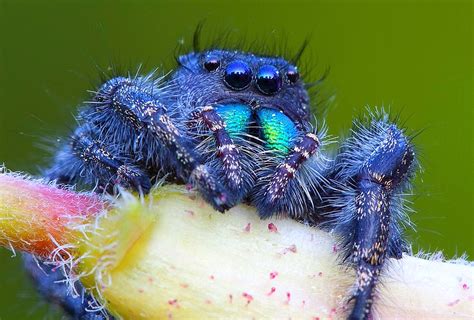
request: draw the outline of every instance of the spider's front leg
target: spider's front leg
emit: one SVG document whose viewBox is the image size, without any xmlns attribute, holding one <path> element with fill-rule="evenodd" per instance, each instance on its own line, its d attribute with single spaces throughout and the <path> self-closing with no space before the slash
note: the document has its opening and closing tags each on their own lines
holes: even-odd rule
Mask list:
<svg viewBox="0 0 474 320">
<path fill-rule="evenodd" d="M 403 202 L 402 195 L 404 190 L 409 187 L 409 179 L 413 171 L 414 153 L 412 146 L 402 130 L 388 120 L 388 116 L 382 115 L 376 119 L 372 119 L 367 126 L 357 122 L 352 134 L 343 144 L 341 154 L 336 158 L 335 175 L 337 180 L 349 188 L 333 198 L 332 203 L 337 212 L 334 228 L 344 240 L 345 258 L 354 264 L 357 278 L 352 298 L 355 302 L 349 319 L 367 319 L 371 312 L 376 284 L 387 256 L 400 258 L 404 247 L 404 241 L 401 236 L 401 225 L 408 223 L 408 219 L 403 212 Z"/>
<path fill-rule="evenodd" d="M 316 132 L 307 132 L 300 135 L 285 157 L 274 157 L 277 163 L 263 170 L 260 174 L 257 183 L 256 191 L 253 197 L 253 202 L 256 206 L 261 218 L 268 218 L 276 215 L 283 214 L 299 220 L 307 220 L 307 216 L 308 212 L 314 212 L 316 206 L 320 200 L 318 196 L 325 182 L 324 175 L 328 165 L 326 160 L 320 149 L 323 144 L 323 142 Z"/>
<path fill-rule="evenodd" d="M 216 108 L 212 106 L 207 106 L 198 111 L 193 114 L 193 118 L 201 122 L 208 131 L 212 132 L 215 147 L 214 156 L 217 161 L 213 163 L 220 174 L 225 186 L 229 190 L 228 194 L 229 202 L 234 204 L 239 203 L 248 192 L 254 179 L 251 178 L 249 173 L 244 171 L 242 167 L 242 161 L 245 156 L 240 153 L 240 146 L 235 145 L 232 135 L 234 134 L 238 135 L 246 131 L 250 116 L 250 111 L 237 105 L 233 105 L 224 107 L 240 120 L 230 119 L 232 127 L 229 131 L 227 124 L 223 119 Z"/>
</svg>

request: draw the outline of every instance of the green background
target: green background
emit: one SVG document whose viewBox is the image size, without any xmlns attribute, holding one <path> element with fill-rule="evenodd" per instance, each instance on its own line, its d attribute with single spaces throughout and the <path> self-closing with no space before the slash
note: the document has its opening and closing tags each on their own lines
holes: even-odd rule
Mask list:
<svg viewBox="0 0 474 320">
<path fill-rule="evenodd" d="M 188 42 L 197 23 L 206 19 L 204 34 L 218 30 L 236 30 L 250 40 L 262 38 L 285 38 L 290 48 L 296 48 L 306 36 L 311 35 L 310 49 L 304 60 L 317 64 L 309 78 L 320 76 L 328 66 L 332 69 L 322 88 L 321 99 L 332 101 L 327 118 L 331 134 L 338 135 L 349 128 L 353 116 L 360 114 L 366 106 L 390 106 L 393 111 L 401 110 L 407 126 L 415 130 L 425 129 L 416 141 L 424 171 L 417 179 L 414 190 L 413 206 L 418 213 L 412 215 L 418 229 L 410 235 L 415 250 L 421 248 L 427 251 L 442 249 L 448 257 L 466 252 L 472 257 L 474 253 L 473 220 L 473 94 L 473 47 L 472 2 L 407 1 L 387 2 L 348 1 L 278 2 L 252 2 L 76 1 L 0 1 L 0 160 L 10 169 L 36 173 L 38 167 L 47 163 L 49 141 L 68 132 L 74 125 L 73 115 L 78 104 L 89 96 L 86 92 L 98 78 L 98 66 L 105 69 L 112 61 L 135 70 L 142 61 L 148 66 L 170 65 L 178 40 Z M 40 302 L 21 270 L 19 257 L 12 259 L 9 251 L 0 249 L 0 319 L 58 318 L 59 314 Z"/>
</svg>

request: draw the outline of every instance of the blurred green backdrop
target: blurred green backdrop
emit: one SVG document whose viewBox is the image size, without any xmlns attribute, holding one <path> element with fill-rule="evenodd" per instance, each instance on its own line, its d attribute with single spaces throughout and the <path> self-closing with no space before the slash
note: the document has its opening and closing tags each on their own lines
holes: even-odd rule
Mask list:
<svg viewBox="0 0 474 320">
<path fill-rule="evenodd" d="M 311 33 L 310 52 L 305 58 L 315 64 L 314 77 L 321 75 L 328 66 L 332 70 L 322 88 L 321 98 L 334 97 L 327 118 L 331 133 L 337 135 L 350 126 L 351 118 L 361 112 L 365 106 L 390 106 L 393 111 L 401 110 L 409 128 L 426 129 L 416 140 L 424 170 L 417 180 L 413 207 L 418 211 L 413 216 L 418 232 L 410 234 L 414 248 L 430 251 L 441 249 L 449 256 L 466 252 L 472 257 L 474 253 L 473 219 L 473 82 L 473 13 L 472 2 L 444 1 L 342 1 L 282 2 L 268 1 L 248 2 L 226 1 L 10 1 L 0 0 L 0 160 L 10 169 L 36 173 L 38 167 L 47 163 L 46 138 L 54 138 L 66 134 L 74 124 L 73 115 L 76 107 L 87 95 L 98 75 L 97 66 L 105 68 L 113 61 L 135 70 L 142 61 L 148 66 L 170 65 L 178 40 L 188 42 L 197 23 L 206 19 L 205 30 L 236 30 L 252 40 L 262 36 L 272 39 L 273 34 L 286 36 L 289 46 L 295 48 Z M 10 251 L 0 249 L 0 319 L 55 319 L 61 316 L 40 302 L 21 270 L 19 258 L 10 259 Z"/>
</svg>

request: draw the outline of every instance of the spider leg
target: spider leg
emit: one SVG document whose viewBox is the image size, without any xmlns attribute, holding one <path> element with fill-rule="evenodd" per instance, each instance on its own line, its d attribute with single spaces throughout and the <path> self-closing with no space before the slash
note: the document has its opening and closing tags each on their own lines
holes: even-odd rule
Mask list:
<svg viewBox="0 0 474 320">
<path fill-rule="evenodd" d="M 353 263 L 356 269 L 356 281 L 352 298 L 355 302 L 349 319 L 367 319 L 371 312 L 376 284 L 387 256 L 401 257 L 404 241 L 401 237 L 400 225 L 409 220 L 403 212 L 402 191 L 408 187 L 409 179 L 413 171 L 414 155 L 413 148 L 401 129 L 389 121 L 387 115 L 382 115 L 379 119 L 373 118 L 368 125 L 357 123 L 352 135 L 343 143 L 341 154 L 336 158 L 335 173 L 336 179 L 347 186 L 347 190 L 341 192 L 337 195 L 333 195 L 332 204 L 336 211 L 333 229 L 343 237 L 343 247 L 345 251 L 345 258 Z"/>
<path fill-rule="evenodd" d="M 207 129 L 212 132 L 216 148 L 215 155 L 219 161 L 219 165 L 217 166 L 222 173 L 222 178 L 226 187 L 229 189 L 229 194 L 232 198 L 232 203 L 236 203 L 240 202 L 250 189 L 250 180 L 252 180 L 243 170 L 241 162 L 243 159 L 238 146 L 234 142 L 226 128 L 226 124 L 213 106 L 207 106 L 198 111 L 194 116 L 194 118 L 202 120 L 202 122 Z"/>
<path fill-rule="evenodd" d="M 74 283 L 74 289 L 80 296 L 73 296 L 69 287 L 64 281 L 65 278 L 62 270 L 49 264 L 45 263 L 32 255 L 28 254 L 22 254 L 23 264 L 30 277 L 34 282 L 39 293 L 49 301 L 61 307 L 68 315 L 70 319 L 81 320 L 111 320 L 116 319 L 104 309 L 95 310 L 98 306 L 98 302 L 96 302 L 92 296 L 88 294 L 79 282 Z"/>
<path fill-rule="evenodd" d="M 148 83 L 138 79 L 120 78 L 115 78 L 106 83 L 97 93 L 96 100 L 103 102 L 98 108 L 112 109 L 126 122 L 140 133 L 136 139 L 135 147 L 142 154 L 144 159 L 156 158 L 159 153 L 163 159 L 160 164 L 170 167 L 181 180 L 191 183 L 197 187 L 203 197 L 217 209 L 222 212 L 232 206 L 229 193 L 216 178 L 216 173 L 204 164 L 199 154 L 195 152 L 195 143 L 184 132 L 185 128 L 180 127 L 179 121 L 174 120 L 172 115 L 164 104 L 159 101 L 160 96 L 153 93 L 153 87 Z M 149 145 L 154 143 L 159 145 L 153 149 Z"/>
<path fill-rule="evenodd" d="M 323 181 L 322 177 L 326 166 L 323 159 L 316 156 L 321 144 L 320 138 L 314 133 L 310 132 L 301 136 L 289 153 L 275 168 L 271 169 L 270 173 L 265 173 L 266 178 L 259 179 L 261 182 L 256 189 L 255 203 L 261 218 L 267 218 L 277 214 L 287 213 L 294 218 L 300 219 L 305 219 L 305 214 L 313 209 L 317 200 L 313 196 L 317 191 Z M 306 170 L 302 170 L 306 164 Z"/>
<path fill-rule="evenodd" d="M 72 136 L 70 142 L 56 157 L 55 165 L 47 171 L 46 176 L 52 180 L 56 180 L 61 183 L 71 183 L 81 176 L 88 184 L 97 184 L 100 189 L 111 191 L 114 185 L 120 184 L 143 193 L 148 193 L 151 187 L 150 180 L 146 173 L 134 164 L 132 160 L 113 152 L 111 148 L 107 148 L 102 142 L 98 140 L 93 130 L 89 126 L 85 125 L 77 129 Z"/>
</svg>

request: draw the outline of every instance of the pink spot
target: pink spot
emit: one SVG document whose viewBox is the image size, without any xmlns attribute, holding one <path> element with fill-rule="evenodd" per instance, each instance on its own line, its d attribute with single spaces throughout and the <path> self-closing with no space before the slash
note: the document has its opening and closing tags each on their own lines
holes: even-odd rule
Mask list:
<svg viewBox="0 0 474 320">
<path fill-rule="evenodd" d="M 297 253 L 297 249 L 296 245 L 292 244 L 294 245 L 292 245 L 284 249 L 283 254 L 285 254 L 289 252 L 296 253 Z"/>
<path fill-rule="evenodd" d="M 253 296 L 245 292 L 241 295 L 247 300 L 247 305 L 249 305 L 253 300 Z"/>
<path fill-rule="evenodd" d="M 276 290 L 275 286 L 274 288 L 273 286 L 267 294 L 267 296 L 271 296 Z"/>
<path fill-rule="evenodd" d="M 288 292 L 286 294 L 287 299 L 285 303 L 285 304 L 289 304 L 291 299 L 291 294 L 292 293 Z"/>
<path fill-rule="evenodd" d="M 229 303 L 232 303 L 233 301 L 233 295 L 231 294 L 229 294 Z"/>
<path fill-rule="evenodd" d="M 322 272 L 319 272 L 318 275 L 319 276 L 321 277 L 323 274 Z"/>
<path fill-rule="evenodd" d="M 212 301 L 208 299 L 204 301 L 206 302 L 204 303 L 208 304 L 212 304 Z"/>
<path fill-rule="evenodd" d="M 153 283 L 154 282 L 154 278 L 152 277 L 148 277 L 148 281 L 149 283 Z"/>
<path fill-rule="evenodd" d="M 191 216 L 194 216 L 195 212 L 192 210 L 185 209 L 184 212 Z"/>
<path fill-rule="evenodd" d="M 269 231 L 274 233 L 278 233 L 278 230 L 275 224 L 271 223 L 269 224 L 268 225 L 268 229 Z"/>
<path fill-rule="evenodd" d="M 302 300 L 302 306 L 304 309 L 306 302 L 305 300 Z"/>
<path fill-rule="evenodd" d="M 334 244 L 332 248 L 333 252 L 336 253 L 337 253 L 339 249 L 337 245 L 338 244 Z"/>
<path fill-rule="evenodd" d="M 173 319 L 173 316 L 171 312 L 167 314 L 167 316 L 169 320 Z"/>
<path fill-rule="evenodd" d="M 468 290 L 470 288 L 465 282 L 462 287 L 464 290 Z"/>
<path fill-rule="evenodd" d="M 187 191 L 191 191 L 193 188 L 192 184 L 186 184 L 185 187 Z M 195 196 L 194 197 L 195 199 Z"/>
<path fill-rule="evenodd" d="M 215 279 L 214 275 L 210 275 L 209 278 L 210 280 L 214 280 Z"/>
<path fill-rule="evenodd" d="M 144 293 L 144 290 L 140 288 L 141 289 L 138 289 L 139 294 L 140 293 Z"/>
<path fill-rule="evenodd" d="M 179 285 L 183 288 L 187 288 L 190 286 L 188 284 L 184 283 L 183 283 Z"/>
<path fill-rule="evenodd" d="M 457 299 L 453 301 L 449 303 L 448 302 L 448 306 L 452 307 L 453 306 L 459 303 L 460 301 L 460 299 Z"/>
<path fill-rule="evenodd" d="M 337 312 L 336 308 L 332 308 L 330 311 L 331 314 L 337 314 Z"/>
<path fill-rule="evenodd" d="M 251 228 L 251 223 L 248 223 L 244 229 L 243 228 L 244 232 L 250 232 Z"/>
<path fill-rule="evenodd" d="M 270 274 L 270 279 L 275 279 L 278 275 L 279 273 L 276 271 L 272 272 Z"/>
<path fill-rule="evenodd" d="M 173 300 L 169 300 L 168 303 L 170 306 L 175 306 L 173 307 L 179 308 L 178 300 L 176 299 L 171 299 Z"/>
<path fill-rule="evenodd" d="M 312 320 L 320 320 L 320 318 L 318 317 L 312 317 Z"/>
</svg>

